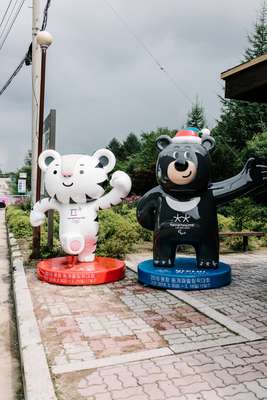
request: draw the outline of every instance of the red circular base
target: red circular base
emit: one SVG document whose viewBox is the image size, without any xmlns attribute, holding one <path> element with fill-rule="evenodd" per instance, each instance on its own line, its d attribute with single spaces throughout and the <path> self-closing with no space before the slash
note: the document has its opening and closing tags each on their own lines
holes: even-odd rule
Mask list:
<svg viewBox="0 0 267 400">
<path fill-rule="evenodd" d="M 37 274 L 39 279 L 46 282 L 63 285 L 91 285 L 112 282 L 122 279 L 125 274 L 125 264 L 123 261 L 111 258 L 100 257 L 96 257 L 93 262 L 78 262 L 76 256 L 67 256 L 63 257 L 53 258 L 40 261 L 37 265 Z"/>
</svg>

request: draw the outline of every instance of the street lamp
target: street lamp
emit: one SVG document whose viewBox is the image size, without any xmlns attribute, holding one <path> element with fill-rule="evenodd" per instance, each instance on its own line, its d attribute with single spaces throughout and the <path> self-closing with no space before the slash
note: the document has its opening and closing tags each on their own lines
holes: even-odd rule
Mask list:
<svg viewBox="0 0 267 400">
<path fill-rule="evenodd" d="M 45 31 L 40 31 L 37 35 L 36 39 L 41 48 L 41 76 L 40 89 L 39 112 L 39 118 L 38 141 L 38 148 L 37 161 L 42 151 L 43 143 L 43 134 L 44 112 L 45 83 L 46 63 L 46 52 L 48 48 L 53 42 L 53 37 L 49 32 Z M 33 247 L 32 258 L 39 258 L 40 254 L 40 227 L 34 227 L 33 230 Z M 41 195 L 41 171 L 38 165 L 37 166 L 36 194 L 36 202 L 40 201 Z"/>
</svg>

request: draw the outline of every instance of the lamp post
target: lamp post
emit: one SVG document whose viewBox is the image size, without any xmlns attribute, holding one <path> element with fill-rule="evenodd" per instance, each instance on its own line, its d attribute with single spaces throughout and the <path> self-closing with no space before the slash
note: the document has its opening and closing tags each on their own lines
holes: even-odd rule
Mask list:
<svg viewBox="0 0 267 400">
<path fill-rule="evenodd" d="M 39 111 L 39 119 L 38 142 L 38 148 L 37 161 L 42 151 L 43 145 L 43 134 L 44 112 L 45 84 L 46 62 L 46 54 L 48 47 L 52 44 L 53 40 L 52 36 L 49 32 L 45 31 L 40 31 L 37 35 L 37 42 L 41 48 L 41 75 L 40 88 Z M 40 258 L 40 227 L 34 227 L 33 230 L 33 245 L 32 258 Z M 40 201 L 41 195 L 41 171 L 38 165 L 37 168 L 36 191 L 36 202 Z"/>
</svg>

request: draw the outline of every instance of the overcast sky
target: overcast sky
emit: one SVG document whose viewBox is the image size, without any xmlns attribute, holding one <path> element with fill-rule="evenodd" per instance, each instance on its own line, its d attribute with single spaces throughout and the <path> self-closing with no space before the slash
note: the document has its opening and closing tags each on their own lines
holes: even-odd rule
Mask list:
<svg viewBox="0 0 267 400">
<path fill-rule="evenodd" d="M 91 153 L 96 149 L 107 145 L 114 136 L 122 140 L 131 132 L 138 134 L 159 127 L 180 128 L 184 123 L 192 102 L 198 96 L 204 106 L 209 127 L 213 126 L 220 113 L 218 94 L 223 94 L 223 83 L 220 79 L 220 72 L 239 64 L 247 44 L 247 34 L 252 31 L 261 0 L 138 0 L 90 0 L 52 0 L 49 12 L 47 30 L 54 35 L 54 43 L 48 50 L 47 63 L 46 114 L 51 107 L 57 109 L 57 150 L 63 153 Z M 24 67 L 8 89 L 0 98 L 0 169 L 13 170 L 22 165 L 25 154 L 31 146 L 31 67 Z M 26 0 L 17 20 L 0 53 L 0 88 L 22 59 L 31 40 L 31 0 Z M 152 58 L 144 49 L 144 44 L 149 51 L 164 67 L 171 79 L 157 66 Z M 9 1 L 0 0 L 0 21 Z M 112 5 L 128 24 L 128 30 L 107 3 Z M 42 9 L 47 1 L 41 0 Z"/>
</svg>

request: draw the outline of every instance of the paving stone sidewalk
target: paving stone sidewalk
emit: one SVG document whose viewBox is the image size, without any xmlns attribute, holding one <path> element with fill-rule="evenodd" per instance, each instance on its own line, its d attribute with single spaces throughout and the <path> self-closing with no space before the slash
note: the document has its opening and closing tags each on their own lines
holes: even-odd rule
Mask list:
<svg viewBox="0 0 267 400">
<path fill-rule="evenodd" d="M 206 290 L 191 293 L 192 296 L 224 314 L 230 317 L 237 322 L 259 334 L 267 338 L 267 250 L 261 250 L 255 254 L 251 253 L 236 255 L 226 255 L 221 258 L 232 265 L 233 277 L 233 281 L 231 285 L 227 287 L 210 291 Z"/>
<path fill-rule="evenodd" d="M 106 400 L 127 399 L 131 400 L 160 399 L 168 400 L 219 399 L 267 399 L 267 338 L 259 341 L 249 342 L 240 335 L 223 326 L 167 292 L 145 287 L 137 283 L 135 273 L 129 270 L 124 280 L 109 285 L 78 287 L 68 287 L 52 285 L 40 282 L 36 277 L 34 270 L 27 270 L 27 278 L 31 293 L 35 311 L 59 400 Z M 233 267 L 233 283 L 227 288 L 202 292 L 190 292 L 190 294 L 264 337 L 266 333 L 267 316 L 266 303 L 266 258 L 267 252 L 257 256 L 240 260 L 236 255 L 231 259 Z"/>
</svg>

